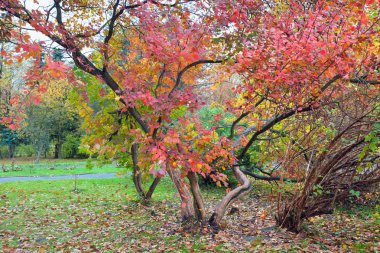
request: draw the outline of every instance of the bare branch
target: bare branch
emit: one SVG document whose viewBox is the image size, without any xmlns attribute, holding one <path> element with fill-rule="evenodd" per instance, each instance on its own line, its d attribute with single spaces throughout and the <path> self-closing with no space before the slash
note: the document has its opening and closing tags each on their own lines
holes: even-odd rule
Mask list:
<svg viewBox="0 0 380 253">
<path fill-rule="evenodd" d="M 361 84 L 378 85 L 380 84 L 380 80 L 368 80 L 361 78 L 354 78 L 356 79 L 352 79 L 348 80 L 352 83 Z"/>
<path fill-rule="evenodd" d="M 181 79 L 184 73 L 191 68 L 201 64 L 213 64 L 222 63 L 222 61 L 220 60 L 198 60 L 188 65 L 181 70 L 177 75 L 176 82 L 174 86 L 171 91 L 170 91 L 168 96 L 171 97 L 173 92 L 178 88 L 181 82 Z"/>
<path fill-rule="evenodd" d="M 299 182 L 303 182 L 304 180 L 305 179 L 289 178 L 284 178 L 276 176 L 264 176 L 245 170 L 241 170 L 244 174 L 248 175 L 256 179 L 267 181 L 277 181 L 292 182 L 296 183 Z"/>
<path fill-rule="evenodd" d="M 54 0 L 55 5 L 54 3 L 54 5 L 56 9 L 56 18 L 57 22 L 59 25 L 63 25 L 62 17 L 62 13 L 60 4 L 61 0 Z"/>
</svg>

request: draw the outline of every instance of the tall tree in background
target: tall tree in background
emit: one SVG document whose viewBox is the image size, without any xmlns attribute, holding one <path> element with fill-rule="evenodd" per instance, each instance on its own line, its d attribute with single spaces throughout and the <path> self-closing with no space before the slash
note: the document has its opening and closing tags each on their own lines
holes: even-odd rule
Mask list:
<svg viewBox="0 0 380 253">
<path fill-rule="evenodd" d="M 18 105 L 15 104 L 17 97 L 21 96 L 21 91 L 24 81 L 22 78 L 22 73 L 26 71 L 26 65 L 19 62 L 14 62 L 10 59 L 5 59 L 1 54 L 0 59 L 0 114 L 4 120 L 3 124 L 0 123 L 0 144 L 8 146 L 8 158 L 13 158 L 15 154 L 15 148 L 18 141 L 18 135 L 16 129 L 19 125 L 18 121 L 20 120 L 20 111 L 13 107 Z M 12 45 L 6 41 L 1 41 L 0 49 L 2 52 L 12 50 Z"/>
<path fill-rule="evenodd" d="M 36 161 L 38 162 L 41 157 L 49 147 L 52 142 L 54 145 L 54 158 L 61 158 L 62 154 L 62 146 L 67 135 L 76 131 L 79 126 L 79 121 L 77 109 L 71 104 L 68 97 L 72 87 L 66 80 L 41 80 L 39 84 L 39 89 L 46 89 L 41 95 L 40 97 L 36 96 L 34 98 L 34 104 L 31 104 L 26 110 L 26 127 L 21 130 L 23 131 L 32 143 L 36 151 Z"/>
</svg>

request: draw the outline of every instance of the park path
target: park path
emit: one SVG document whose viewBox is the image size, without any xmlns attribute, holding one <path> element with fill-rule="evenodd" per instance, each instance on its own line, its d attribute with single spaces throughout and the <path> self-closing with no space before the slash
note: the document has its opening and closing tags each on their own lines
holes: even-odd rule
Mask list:
<svg viewBox="0 0 380 253">
<path fill-rule="evenodd" d="M 117 177 L 116 173 L 100 173 L 98 174 L 82 174 L 64 175 L 44 176 L 29 176 L 9 177 L 0 177 L 0 183 L 10 182 L 19 181 L 23 181 L 42 180 L 52 180 L 71 179 L 75 179 L 75 177 L 78 179 L 95 179 L 112 178 Z"/>
</svg>

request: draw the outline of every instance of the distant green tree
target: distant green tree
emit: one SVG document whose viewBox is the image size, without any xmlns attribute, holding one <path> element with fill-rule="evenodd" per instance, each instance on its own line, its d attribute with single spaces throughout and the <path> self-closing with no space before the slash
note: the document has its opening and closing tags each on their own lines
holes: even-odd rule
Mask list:
<svg viewBox="0 0 380 253">
<path fill-rule="evenodd" d="M 36 161 L 40 161 L 41 155 L 45 153 L 52 143 L 54 146 L 54 158 L 62 158 L 62 146 L 66 139 L 66 136 L 71 133 L 75 133 L 79 127 L 79 117 L 77 113 L 77 109 L 68 101 L 68 97 L 71 90 L 66 80 L 61 80 L 59 81 L 51 81 L 48 83 L 41 85 L 46 85 L 46 92 L 41 97 L 41 101 L 37 104 L 29 106 L 26 110 L 26 121 L 27 125 L 23 130 L 25 134 L 29 137 L 31 143 L 34 147 L 36 151 Z"/>
<path fill-rule="evenodd" d="M 17 136 L 17 132 L 10 129 L 2 125 L 0 125 L 0 145 L 3 145 L 8 147 L 8 155 L 7 153 L 8 158 L 13 158 L 16 145 L 18 140 Z M 3 158 L 4 154 L 0 154 L 0 158 Z"/>
</svg>

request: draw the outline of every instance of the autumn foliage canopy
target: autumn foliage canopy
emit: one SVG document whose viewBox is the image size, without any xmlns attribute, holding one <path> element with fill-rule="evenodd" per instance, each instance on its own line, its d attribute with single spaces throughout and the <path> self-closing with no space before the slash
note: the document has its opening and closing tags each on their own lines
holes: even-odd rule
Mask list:
<svg viewBox="0 0 380 253">
<path fill-rule="evenodd" d="M 203 222 L 207 216 L 198 184 L 198 177 L 209 177 L 219 185 L 228 186 L 227 172 L 231 170 L 239 182 L 237 187 L 228 189 L 226 195 L 214 209 L 209 221 L 211 225 L 217 226 L 229 205 L 237 198 L 249 190 L 251 183 L 244 172 L 254 165 L 263 169 L 276 165 L 281 170 L 273 171 L 272 177 L 307 178 L 310 168 L 335 154 L 326 154 L 323 146 L 340 149 L 352 140 L 356 140 L 356 134 L 340 141 L 344 127 L 356 126 L 362 130 L 358 136 L 363 139 L 369 134 L 377 136 L 380 132 L 372 132 L 379 116 L 380 44 L 380 1 L 368 0 L 322 1 L 199 0 L 168 1 L 160 0 L 98 0 L 38 1 L 0 0 L 1 28 L 1 40 L 15 43 L 13 50 L 0 52 L 6 61 L 29 61 L 32 65 L 25 79 L 28 84 L 22 97 L 13 98 L 14 109 L 1 115 L 1 123 L 14 129 L 18 128 L 24 105 L 37 102 L 51 79 L 65 79 L 79 91 L 81 104 L 85 110 L 81 111 L 88 136 L 86 140 L 89 149 L 98 154 L 106 154 L 109 159 L 130 153 L 133 163 L 136 187 L 143 197 L 150 198 L 161 177 L 169 174 L 180 195 L 183 219 L 195 217 Z M 217 107 L 222 110 L 208 118 L 206 124 L 199 111 L 206 106 Z M 140 183 L 142 174 L 151 174 L 155 179 L 149 190 L 145 191 Z M 51 59 L 55 48 L 61 48 L 68 58 L 64 63 Z M 284 221 L 287 216 L 279 216 L 279 223 L 297 231 L 299 225 Z M 104 108 L 97 116 L 89 104 L 97 100 Z M 373 147 L 373 153 L 367 152 L 361 157 L 372 157 L 371 162 L 376 164 L 377 149 Z M 309 159 L 301 160 L 294 154 L 302 149 Z M 347 121 L 351 114 L 360 121 L 351 124 Z M 310 180 L 306 188 L 321 183 L 316 179 Z M 331 134 L 328 128 L 340 125 L 341 129 Z M 283 139 L 283 144 L 273 143 L 273 138 Z M 340 118 L 342 122 L 332 122 L 328 117 Z M 303 200 L 297 202 L 298 208 L 307 202 Z M 374 173 L 374 178 L 379 181 L 379 173 Z M 291 204 L 284 207 L 288 214 Z M 311 188 L 302 192 L 308 196 Z M 361 120 L 371 124 L 360 125 Z M 348 113 L 342 115 L 340 109 Z"/>
</svg>

